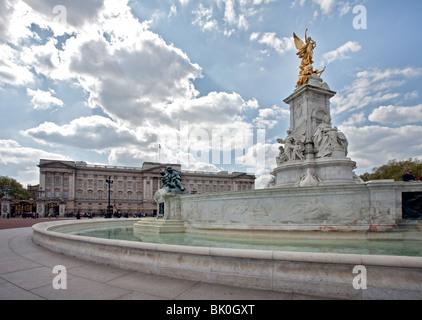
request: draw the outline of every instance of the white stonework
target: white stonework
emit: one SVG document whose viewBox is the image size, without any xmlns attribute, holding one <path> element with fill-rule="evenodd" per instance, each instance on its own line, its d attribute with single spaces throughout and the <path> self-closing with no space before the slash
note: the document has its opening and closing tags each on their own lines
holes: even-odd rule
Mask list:
<svg viewBox="0 0 422 320">
<path fill-rule="evenodd" d="M 277 166 L 274 170 L 273 174 L 275 178 L 267 187 L 306 187 L 342 184 L 354 184 L 363 182 L 352 172 L 356 169 L 356 163 L 347 157 L 348 151 L 348 142 L 346 136 L 331 124 L 330 105 L 330 99 L 337 93 L 330 90 L 327 84 L 321 79 L 314 75 L 309 78 L 309 82 L 295 90 L 285 101 L 290 107 L 290 128 L 286 139 L 279 139 L 279 143 L 283 145 L 280 149 L 280 154 L 277 158 Z"/>
<path fill-rule="evenodd" d="M 79 231 L 83 229 L 106 228 L 112 226 L 128 226 L 134 223 L 134 219 L 107 221 L 65 221 L 44 223 L 35 225 L 32 239 L 37 244 L 58 253 L 127 270 L 141 271 L 146 273 L 207 283 L 222 284 L 232 286 L 311 295 L 319 297 L 341 299 L 387 299 L 422 299 L 422 257 L 416 257 L 320 253 L 215 248 L 173 245 L 92 238 L 73 235 L 72 230 Z M 358 290 L 353 287 L 353 280 L 357 275 L 353 273 L 354 267 L 360 265 L 366 266 L 368 277 L 368 286 L 366 290 Z M 71 234 L 60 233 L 65 230 Z"/>
<path fill-rule="evenodd" d="M 287 187 L 258 190 L 246 192 L 190 196 L 180 196 L 166 199 L 165 219 L 182 220 L 186 222 L 186 227 L 201 230 L 232 230 L 255 231 L 330 231 L 353 232 L 393 231 L 397 229 L 402 219 L 402 192 L 422 192 L 422 184 L 408 184 L 401 182 L 378 182 L 299 188 L 291 188 Z"/>
</svg>

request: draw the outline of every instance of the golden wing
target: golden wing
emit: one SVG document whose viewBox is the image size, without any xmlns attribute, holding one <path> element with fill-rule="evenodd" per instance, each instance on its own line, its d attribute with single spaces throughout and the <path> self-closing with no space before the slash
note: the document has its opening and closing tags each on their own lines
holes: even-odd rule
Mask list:
<svg viewBox="0 0 422 320">
<path fill-rule="evenodd" d="M 297 49 L 297 50 L 301 50 L 305 45 L 305 43 L 298 37 L 297 36 L 294 32 L 293 34 L 295 45 Z"/>
</svg>

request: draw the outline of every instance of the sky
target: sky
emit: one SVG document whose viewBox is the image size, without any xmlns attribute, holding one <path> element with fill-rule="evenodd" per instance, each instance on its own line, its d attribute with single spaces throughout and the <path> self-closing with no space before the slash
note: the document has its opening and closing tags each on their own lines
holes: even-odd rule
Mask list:
<svg viewBox="0 0 422 320">
<path fill-rule="evenodd" d="M 276 166 L 279 145 L 277 139 L 286 137 L 290 122 L 289 106 L 282 101 L 295 91 L 300 62 L 293 40 L 293 33 L 304 39 L 305 29 L 317 44 L 314 54 L 314 68 L 326 68 L 322 78 L 336 94 L 331 100 L 332 121 L 349 139 L 349 157 L 357 163 L 356 174 L 363 174 L 394 159 L 422 158 L 422 71 L 420 38 L 422 1 L 412 0 L 166 0 L 151 1 L 129 0 L 1 0 L 0 8 L 0 175 L 12 177 L 24 185 L 39 183 L 39 159 L 69 160 L 114 166 L 141 167 L 144 162 L 181 163 L 183 170 L 245 172 L 257 174 L 256 188 L 262 188 L 270 179 L 270 173 Z"/>
</svg>

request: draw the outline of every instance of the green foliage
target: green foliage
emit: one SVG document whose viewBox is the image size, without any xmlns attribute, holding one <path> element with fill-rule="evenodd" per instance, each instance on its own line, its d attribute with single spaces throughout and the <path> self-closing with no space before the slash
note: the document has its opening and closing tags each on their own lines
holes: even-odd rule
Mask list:
<svg viewBox="0 0 422 320">
<path fill-rule="evenodd" d="M 415 178 L 422 176 L 422 161 L 417 159 L 409 159 L 404 161 L 390 160 L 387 164 L 382 166 L 378 168 L 374 168 L 372 173 L 365 173 L 360 176 L 364 181 L 376 180 L 387 179 L 393 179 L 396 181 L 402 181 L 402 175 L 406 173 L 407 170 L 411 169 Z"/>
<path fill-rule="evenodd" d="M 14 179 L 7 177 L 1 176 L 0 179 L 0 200 L 4 195 L 5 197 L 5 190 L 8 189 L 9 191 L 9 196 L 13 198 L 14 199 L 24 200 L 28 200 L 30 199 L 30 195 L 26 189 L 18 182 Z"/>
</svg>

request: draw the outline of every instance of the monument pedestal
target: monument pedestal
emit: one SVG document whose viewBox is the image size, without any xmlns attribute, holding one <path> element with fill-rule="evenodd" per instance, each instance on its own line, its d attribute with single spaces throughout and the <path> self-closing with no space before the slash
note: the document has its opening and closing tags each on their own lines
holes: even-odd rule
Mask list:
<svg viewBox="0 0 422 320">
<path fill-rule="evenodd" d="M 5 198 L 4 196 L 2 200 L 1 201 L 1 217 L 4 218 L 10 218 L 11 212 L 11 200 L 7 195 Z"/>
<path fill-rule="evenodd" d="M 293 161 L 282 165 L 276 168 L 273 173 L 276 178 L 276 182 L 273 187 L 281 186 L 302 187 L 337 185 L 359 183 L 359 179 L 353 172 L 356 168 L 356 162 L 346 158 L 347 159 L 323 159 L 299 161 Z"/>
<path fill-rule="evenodd" d="M 276 161 L 278 165 L 273 174 L 275 178 L 269 187 L 307 187 L 354 184 L 363 182 L 353 173 L 357 164 L 348 157 L 348 142 L 344 134 L 335 127 L 331 127 L 330 100 L 336 93 L 330 90 L 329 86 L 318 76 L 312 74 L 307 83 L 296 89 L 284 102 L 290 105 L 290 128 L 287 139 L 278 141 L 285 146 L 280 148 L 280 154 Z"/>
</svg>

